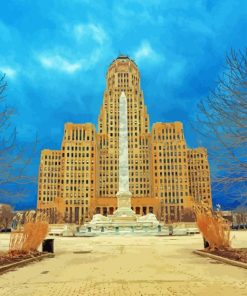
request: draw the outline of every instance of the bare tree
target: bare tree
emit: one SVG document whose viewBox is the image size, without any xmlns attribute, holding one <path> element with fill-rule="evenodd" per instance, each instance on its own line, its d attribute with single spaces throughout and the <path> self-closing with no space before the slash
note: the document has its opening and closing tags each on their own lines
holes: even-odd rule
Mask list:
<svg viewBox="0 0 247 296">
<path fill-rule="evenodd" d="M 0 206 L 0 228 L 2 228 L 6 230 L 9 226 L 10 228 L 10 224 L 13 218 L 14 214 L 12 210 L 11 206 L 3 204 L 1 205 Z"/>
<path fill-rule="evenodd" d="M 207 98 L 201 101 L 198 105 L 199 111 L 197 119 L 197 129 L 206 139 L 210 156 L 213 161 L 212 166 L 214 169 L 213 176 L 213 180 L 219 189 L 229 190 L 234 191 L 237 187 L 243 196 L 246 194 L 247 177 L 247 49 L 244 51 L 238 51 L 232 50 L 226 57 L 226 66 L 224 72 L 220 77 L 215 90 L 211 92 Z"/>
<path fill-rule="evenodd" d="M 21 185 L 36 181 L 33 177 L 27 176 L 26 170 L 31 161 L 36 147 L 36 142 L 33 147 L 31 152 L 27 158 L 27 149 L 21 148 L 17 145 L 16 136 L 16 129 L 12 126 L 11 121 L 12 117 L 15 113 L 14 109 L 7 106 L 6 103 L 5 93 L 6 93 L 7 84 L 5 80 L 5 75 L 0 76 L 0 197 L 8 197 L 6 198 L 21 196 L 24 194 L 21 190 L 11 190 L 11 187 L 15 186 L 19 184 Z"/>
</svg>

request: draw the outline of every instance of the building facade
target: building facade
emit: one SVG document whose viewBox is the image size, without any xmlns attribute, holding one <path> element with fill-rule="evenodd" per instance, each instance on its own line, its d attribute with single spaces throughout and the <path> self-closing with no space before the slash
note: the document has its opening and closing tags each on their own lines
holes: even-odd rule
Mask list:
<svg viewBox="0 0 247 296">
<path fill-rule="evenodd" d="M 104 215 L 112 214 L 116 210 L 119 175 L 119 99 L 122 91 L 127 98 L 129 177 L 130 190 L 132 194 L 132 207 L 136 214 L 142 215 L 151 212 L 157 215 L 158 219 L 168 223 L 181 220 L 185 208 L 192 208 L 193 200 L 203 200 L 211 205 L 211 196 L 210 175 L 207 152 L 204 148 L 191 149 L 187 147 L 181 122 L 167 123 L 155 123 L 150 132 L 149 118 L 144 101 L 143 92 L 140 85 L 140 75 L 137 65 L 130 58 L 121 55 L 110 64 L 106 77 L 106 87 L 103 98 L 103 102 L 98 119 L 98 131 L 91 123 L 81 124 L 66 123 L 60 151 L 42 150 L 40 163 L 37 207 L 42 210 L 52 205 L 56 208 L 56 200 L 63 201 L 64 218 L 69 222 L 74 222 L 80 224 L 90 221 L 93 214 L 100 213 Z"/>
</svg>

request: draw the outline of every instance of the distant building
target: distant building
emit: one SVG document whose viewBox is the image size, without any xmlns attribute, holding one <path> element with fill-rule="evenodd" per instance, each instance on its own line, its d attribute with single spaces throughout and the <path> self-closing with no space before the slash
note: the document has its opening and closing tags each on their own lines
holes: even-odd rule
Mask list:
<svg viewBox="0 0 247 296">
<path fill-rule="evenodd" d="M 128 110 L 129 171 L 129 182 L 132 195 L 132 208 L 136 213 L 141 215 L 151 212 L 155 213 L 160 220 L 167 222 L 180 221 L 183 214 L 184 209 L 191 209 L 194 200 L 203 200 L 212 207 L 211 195 L 210 174 L 207 153 L 205 148 L 189 149 L 184 138 L 183 126 L 181 122 L 165 123 L 155 123 L 150 132 L 149 117 L 140 85 L 140 74 L 136 64 L 129 57 L 121 55 L 109 65 L 106 77 L 106 87 L 98 120 L 98 132 L 93 124 L 88 123 L 82 124 L 65 123 L 64 134 L 61 150 L 42 150 L 39 173 L 37 208 L 56 211 L 56 199 L 62 200 L 64 204 L 62 210 L 67 221 L 82 224 L 89 221 L 94 213 L 99 213 L 106 215 L 112 214 L 117 206 L 116 194 L 118 190 L 119 132 L 119 99 L 121 92 L 125 92 L 127 98 Z"/>
</svg>

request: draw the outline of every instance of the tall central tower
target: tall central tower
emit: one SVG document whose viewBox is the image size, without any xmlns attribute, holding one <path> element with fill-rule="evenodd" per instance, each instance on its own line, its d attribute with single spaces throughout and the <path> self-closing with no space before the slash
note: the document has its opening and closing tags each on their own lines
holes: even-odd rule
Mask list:
<svg viewBox="0 0 247 296">
<path fill-rule="evenodd" d="M 113 61 L 108 70 L 106 77 L 106 87 L 103 102 L 98 120 L 99 165 L 98 188 L 98 197 L 115 197 L 118 191 L 119 177 L 119 99 L 122 92 L 124 92 L 127 98 L 128 139 L 129 159 L 128 158 L 129 172 L 129 188 L 134 197 L 149 197 L 151 192 L 150 171 L 151 136 L 149 130 L 149 119 L 143 97 L 143 93 L 140 87 L 140 73 L 135 63 L 126 56 L 121 55 L 117 59 Z"/>
</svg>

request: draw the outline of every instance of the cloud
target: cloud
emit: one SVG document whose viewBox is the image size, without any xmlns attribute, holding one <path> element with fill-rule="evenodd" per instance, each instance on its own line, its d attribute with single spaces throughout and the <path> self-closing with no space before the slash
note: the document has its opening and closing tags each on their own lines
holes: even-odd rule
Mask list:
<svg viewBox="0 0 247 296">
<path fill-rule="evenodd" d="M 49 70 L 54 70 L 62 72 L 69 74 L 73 74 L 79 71 L 87 71 L 93 68 L 99 61 L 102 57 L 105 52 L 109 51 L 109 46 L 110 42 L 106 33 L 102 26 L 94 22 L 85 23 L 79 23 L 75 25 L 70 25 L 66 24 L 65 28 L 66 30 L 66 35 L 72 36 L 72 39 L 69 39 L 69 43 L 64 43 L 62 46 L 58 44 L 53 50 L 43 48 L 42 52 L 35 53 L 35 57 L 37 61 L 38 60 L 42 67 Z M 107 39 L 109 42 L 105 42 Z"/>
<path fill-rule="evenodd" d="M 138 62 L 142 61 L 143 60 L 147 60 L 147 59 L 151 61 L 155 62 L 159 61 L 163 59 L 163 57 L 156 52 L 155 51 L 152 47 L 148 41 L 143 41 L 139 47 L 134 53 L 134 59 Z"/>
<path fill-rule="evenodd" d="M 91 38 L 99 44 L 102 45 L 107 39 L 107 35 L 105 31 L 101 25 L 93 23 L 84 24 L 80 23 L 80 24 L 75 25 L 73 29 L 74 33 L 74 35 L 77 41 L 81 41 L 84 37 L 89 37 Z"/>
<path fill-rule="evenodd" d="M 103 51 L 99 48 L 95 48 L 91 53 L 87 55 L 83 56 L 83 58 L 78 58 L 76 62 L 72 62 L 58 54 L 46 54 L 42 53 L 38 55 L 38 59 L 43 68 L 59 71 L 62 72 L 69 74 L 73 74 L 79 70 L 86 71 L 93 68 L 97 63 L 102 55 Z"/>
<path fill-rule="evenodd" d="M 100 44 L 103 44 L 106 39 L 107 36 L 105 32 L 101 26 L 93 24 L 89 24 L 89 26 L 88 26 L 92 34 L 93 39 Z"/>
<path fill-rule="evenodd" d="M 6 74 L 7 78 L 14 79 L 16 76 L 17 72 L 18 71 L 13 68 L 9 66 L 2 66 L 4 67 L 0 67 L 0 72 L 3 72 L 1 73 Z"/>
<path fill-rule="evenodd" d="M 81 69 L 81 65 L 80 61 L 75 62 L 71 62 L 64 58 L 59 55 L 55 55 L 51 56 L 47 55 L 39 55 L 38 58 L 41 64 L 44 68 L 57 70 L 63 72 L 65 72 L 69 74 L 72 74 Z"/>
</svg>

